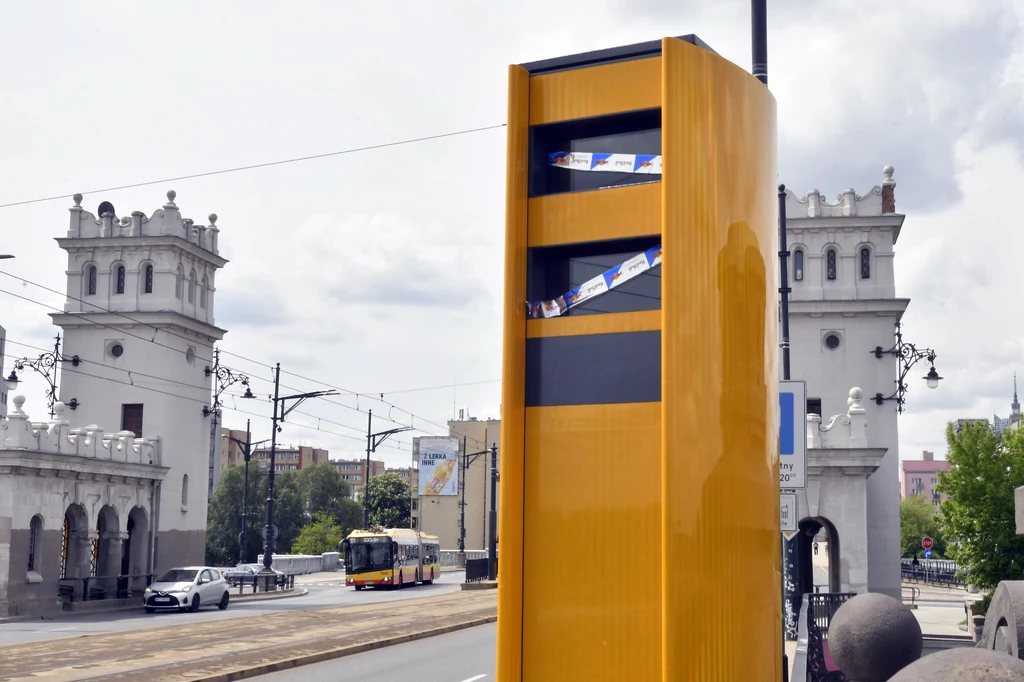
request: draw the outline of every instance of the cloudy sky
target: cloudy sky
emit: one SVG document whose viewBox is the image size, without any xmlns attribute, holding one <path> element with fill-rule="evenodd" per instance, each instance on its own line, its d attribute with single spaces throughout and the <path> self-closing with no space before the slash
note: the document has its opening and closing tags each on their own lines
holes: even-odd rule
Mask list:
<svg viewBox="0 0 1024 682">
<path fill-rule="evenodd" d="M 20 4 L 0 25 L 2 152 L 0 159 L 0 205 L 504 124 L 507 64 L 694 32 L 724 56 L 750 69 L 749 3 L 736 0 L 623 0 L 370 2 L 203 2 L 145 3 L 94 0 Z M 907 340 L 936 348 L 945 382 L 938 392 L 914 385 L 901 426 L 901 456 L 918 456 L 922 448 L 944 453 L 943 428 L 949 418 L 1006 416 L 1024 337 L 1014 301 L 1020 283 L 1017 195 L 1024 181 L 1024 2 L 928 0 L 770 1 L 769 81 L 779 104 L 781 180 L 801 194 L 815 187 L 831 198 L 848 186 L 862 193 L 879 183 L 884 164 L 896 166 L 897 208 L 908 215 L 897 249 L 897 294 L 913 298 L 905 319 Z M 435 435 L 460 407 L 481 418 L 498 417 L 505 132 L 499 129 L 255 170 L 86 195 L 88 210 L 109 199 L 121 215 L 158 209 L 171 187 L 184 214 L 204 225 L 210 211 L 219 214 L 222 254 L 232 260 L 218 277 L 217 324 L 228 329 L 225 362 L 252 376 L 255 391 L 268 393 L 269 363 L 282 362 L 287 385 L 304 391 L 330 386 L 375 396 L 418 416 L 415 423 Z M 0 251 L 18 255 L 1 269 L 62 291 L 65 256 L 52 239 L 66 230 L 69 198 L 0 208 L 4 228 Z M 282 438 L 329 447 L 333 457 L 357 455 L 365 443 L 366 409 L 408 424 L 407 412 L 348 395 L 303 407 Z M 0 323 L 8 330 L 9 354 L 33 354 L 54 335 L 47 308 L 0 292 Z M 0 276 L 0 290 L 59 307 L 61 296 Z M 408 463 L 410 433 L 380 452 L 391 466 Z M 27 385 L 29 414 L 44 416 L 41 384 Z M 226 424 L 244 429 L 245 415 L 228 410 Z M 258 424 L 255 439 L 269 436 L 268 424 Z"/>
</svg>

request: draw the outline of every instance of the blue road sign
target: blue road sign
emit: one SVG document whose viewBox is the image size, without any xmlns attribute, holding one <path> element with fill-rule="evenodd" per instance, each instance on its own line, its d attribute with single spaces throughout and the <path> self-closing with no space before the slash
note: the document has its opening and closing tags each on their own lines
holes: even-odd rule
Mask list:
<svg viewBox="0 0 1024 682">
<path fill-rule="evenodd" d="M 780 489 L 806 489 L 806 386 L 804 381 L 780 381 L 779 397 L 780 415 L 779 449 L 780 457 Z"/>
<path fill-rule="evenodd" d="M 924 558 L 927 559 L 931 559 L 932 557 L 932 550 L 929 549 L 924 551 Z"/>
</svg>

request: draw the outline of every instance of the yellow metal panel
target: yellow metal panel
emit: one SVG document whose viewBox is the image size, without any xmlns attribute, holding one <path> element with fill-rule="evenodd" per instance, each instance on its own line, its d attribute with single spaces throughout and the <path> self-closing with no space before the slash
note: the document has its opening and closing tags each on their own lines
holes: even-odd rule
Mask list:
<svg viewBox="0 0 1024 682">
<path fill-rule="evenodd" d="M 654 182 L 623 187 L 581 192 L 573 192 L 537 197 L 529 199 L 529 246 L 533 247 L 585 241 L 593 241 L 660 234 L 661 228 L 661 183 Z"/>
<path fill-rule="evenodd" d="M 635 312 L 585 315 L 543 319 L 532 319 L 527 321 L 527 338 L 536 338 L 644 331 L 653 331 L 661 328 L 661 310 Z"/>
<path fill-rule="evenodd" d="M 676 39 L 663 40 L 663 169 L 662 449 L 663 617 L 662 680 L 713 682 L 781 680 L 781 630 L 776 298 L 777 236 L 775 102 L 767 88 L 737 66 L 716 55 Z"/>
<path fill-rule="evenodd" d="M 660 679 L 661 622 L 660 609 L 660 406 L 657 402 L 628 404 L 533 408 L 526 409 L 526 448 L 523 631 L 523 681 L 527 682 L 626 680 L 644 681 Z M 691 561 L 687 559 L 673 570 L 682 572 Z"/>
<path fill-rule="evenodd" d="M 530 78 L 530 124 L 534 125 L 656 107 L 660 106 L 661 57 L 654 57 L 587 68 L 575 69 Z"/>
<path fill-rule="evenodd" d="M 506 222 L 503 340 L 501 459 L 499 532 L 498 537 L 501 542 L 498 599 L 497 652 L 497 679 L 505 681 L 522 680 L 523 524 L 524 422 L 525 414 L 526 276 L 529 127 L 529 74 L 523 67 L 513 65 L 509 69 L 509 83 L 507 129 Z"/>
</svg>

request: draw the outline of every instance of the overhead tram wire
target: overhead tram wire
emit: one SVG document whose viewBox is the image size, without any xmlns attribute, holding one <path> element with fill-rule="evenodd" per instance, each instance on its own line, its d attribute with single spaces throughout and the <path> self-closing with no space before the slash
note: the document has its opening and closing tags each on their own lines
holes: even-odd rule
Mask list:
<svg viewBox="0 0 1024 682">
<path fill-rule="evenodd" d="M 116 379 L 92 374 L 75 369 L 62 368 L 62 371 L 80 375 L 120 385 L 129 386 L 142 390 L 146 390 L 159 394 L 199 404 L 206 405 L 208 401 L 198 399 L 150 387 Z M 289 424 L 297 428 L 319 432 L 364 443 L 366 436 L 358 437 L 332 431 L 315 426 L 292 421 Z M 261 414 L 226 405 L 220 406 L 224 409 L 260 419 L 268 419 L 267 415 Z M 228 393 L 234 397 L 242 397 L 242 394 Z M 257 399 L 261 402 L 270 402 Z"/>
<path fill-rule="evenodd" d="M 488 384 L 495 383 L 500 383 L 502 379 L 487 380 L 468 382 L 463 382 L 440 385 L 416 388 L 391 391 L 382 391 L 377 395 L 389 395 L 402 394 L 435 390 L 443 390 L 453 388 Z"/>
<path fill-rule="evenodd" d="M 141 377 L 163 382 L 179 385 L 197 390 L 203 389 L 190 383 L 149 374 L 147 373 L 121 367 L 114 367 L 79 355 L 80 362 L 87 365 L 91 364 L 105 367 L 127 373 L 129 377 L 128 381 L 121 381 L 107 377 L 103 377 L 79 370 L 74 370 L 62 367 L 62 371 L 66 371 L 76 374 L 124 384 L 145 390 L 151 390 L 172 396 L 206 405 L 208 401 L 200 400 L 163 391 L 131 381 L 131 377 Z M 363 433 L 362 428 L 335 421 L 307 412 L 295 410 L 296 413 L 327 423 Z M 45 352 L 50 350 L 43 348 L 8 339 L 7 343 Z M 244 395 L 240 393 L 227 392 L 226 395 L 238 398 Z M 302 390 L 293 387 L 285 387 L 300 392 Z M 269 402 L 269 399 L 265 401 L 261 398 L 257 397 L 262 402 Z M 366 440 L 364 436 L 355 440 Z M 355 437 L 339 434 L 351 438 Z M 317 427 L 309 427 L 321 430 Z"/>
<path fill-rule="evenodd" d="M 1 274 L 94 308 L 99 312 L 115 315 L 138 325 L 155 330 L 153 338 L 148 338 L 120 329 L 121 333 L 182 354 L 187 351 L 156 341 L 156 334 L 161 332 L 173 337 L 191 342 L 195 340 L 134 318 L 119 311 L 111 310 L 99 305 L 4 271 L 0 271 Z M 379 397 L 358 392 L 285 370 L 281 372 L 310 382 L 317 383 L 356 397 L 378 402 L 388 407 L 407 414 L 413 422 L 417 420 L 448 432 L 448 427 L 433 422 Z M 4 293 L 19 299 L 65 314 L 78 318 L 97 326 L 109 329 L 109 326 L 86 317 L 86 313 L 65 311 L 61 308 L 2 289 L 0 293 Z M 270 369 L 272 365 L 265 363 L 222 349 L 221 353 Z M 323 398 L 323 402 L 351 409 L 366 414 L 365 410 Z M 389 417 L 379 417 L 395 425 L 416 427 L 414 423 L 406 424 L 394 420 Z M 197 353 L 196 358 L 206 363 L 213 364 L 213 359 L 200 357 Z M 468 439 L 483 447 L 488 445 L 475 438 Z M 294 387 L 284 386 L 290 390 L 301 390 Z M 424 432 L 430 434 L 426 429 L 416 429 Z M 255 374 L 253 378 L 264 379 Z"/>
<path fill-rule="evenodd" d="M 503 128 L 508 124 L 502 123 L 432 135 L 324 153 L 215 170 L 122 185 L 92 190 L 80 193 L 84 195 L 89 194 L 105 193 L 153 185 L 245 171 L 357 153 L 465 135 Z M 0 209 L 70 198 L 74 192 L 0 204 Z"/>
</svg>

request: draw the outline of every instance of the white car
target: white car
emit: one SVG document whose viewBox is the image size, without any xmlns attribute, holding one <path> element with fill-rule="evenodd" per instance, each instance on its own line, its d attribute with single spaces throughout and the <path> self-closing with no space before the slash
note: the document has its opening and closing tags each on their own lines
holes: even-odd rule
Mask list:
<svg viewBox="0 0 1024 682">
<path fill-rule="evenodd" d="M 215 605 L 222 610 L 227 608 L 229 601 L 229 586 L 219 569 L 203 566 L 171 568 L 157 578 L 145 591 L 143 599 L 146 612 L 152 613 L 158 610 L 183 610 L 198 611 L 202 606 Z"/>
</svg>

